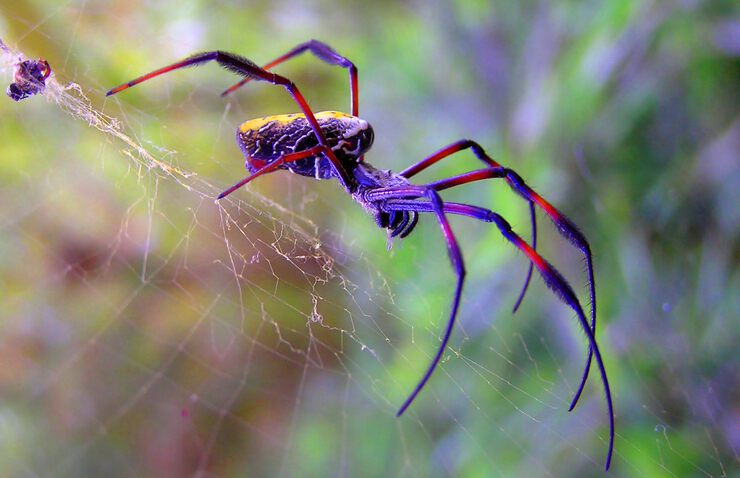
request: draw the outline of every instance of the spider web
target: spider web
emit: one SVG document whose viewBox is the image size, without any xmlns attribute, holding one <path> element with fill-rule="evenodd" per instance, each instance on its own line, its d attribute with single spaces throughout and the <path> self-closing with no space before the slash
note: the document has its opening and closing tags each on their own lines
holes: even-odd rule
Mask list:
<svg viewBox="0 0 740 478">
<path fill-rule="evenodd" d="M 602 389 L 593 378 L 576 412 L 566 414 L 586 348 L 568 312 L 536 282 L 519 317 L 508 314 L 526 266 L 486 226 L 455 221 L 470 268 L 461 317 L 451 347 L 431 382 L 403 419 L 394 414 L 431 360 L 447 316 L 453 278 L 436 225 L 427 220 L 413 236 L 387 251 L 383 233 L 331 182 L 313 182 L 283 174 L 274 175 L 215 204 L 213 197 L 243 174 L 235 147 L 228 145 L 240 120 L 257 114 L 237 101 L 224 102 L 218 125 L 197 121 L 211 107 L 193 100 L 203 93 L 152 85 L 151 108 L 138 108 L 122 97 L 104 103 L 93 71 L 72 73 L 78 84 L 52 76 L 42 97 L 2 105 L 4 156 L 16 158 L 4 168 L 1 216 L 3 315 L 1 355 L 3 359 L 0 464 L 13 476 L 191 476 L 398 475 L 421 476 L 462 474 L 560 476 L 579 470 L 598 477 L 607 445 Z M 658 396 L 653 403 L 630 404 L 629 391 L 617 392 L 618 434 L 614 473 L 618 476 L 644 476 L 657 469 L 666 476 L 731 476 L 731 466 L 722 460 L 716 432 L 698 419 L 715 396 L 709 383 L 691 413 L 707 455 L 692 456 L 685 435 L 673 434 Z M 635 409 L 656 422 L 652 444 L 632 437 L 623 417 Z M 516 200 L 496 195 L 496 202 L 526 228 L 526 216 Z M 12 49 L 2 54 L 3 77 L 7 79 L 22 53 Z M 183 135 L 204 136 L 200 150 L 176 151 Z M 198 90 L 213 91 L 212 81 L 183 78 Z M 564 246 L 556 252 L 567 263 L 578 264 L 577 255 Z M 618 388 L 616 357 L 607 355 L 607 365 Z M 626 361 L 624 369 L 638 376 L 640 365 Z M 670 361 L 670 352 L 656 352 L 656 360 Z M 666 380 L 678 380 L 683 371 L 673 369 Z M 608 326 L 600 330 L 601 344 L 611 331 Z M 71 73 L 52 63 L 61 78 Z M 380 147 L 380 159 L 394 152 Z M 565 268 L 570 278 L 581 271 Z"/>
</svg>

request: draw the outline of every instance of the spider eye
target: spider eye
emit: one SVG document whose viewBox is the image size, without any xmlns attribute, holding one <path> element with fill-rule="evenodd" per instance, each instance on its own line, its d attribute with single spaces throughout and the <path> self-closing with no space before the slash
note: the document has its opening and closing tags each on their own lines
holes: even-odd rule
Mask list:
<svg viewBox="0 0 740 478">
<path fill-rule="evenodd" d="M 363 154 L 370 149 L 374 141 L 374 132 L 372 128 L 368 125 L 367 129 L 363 130 L 358 137 L 359 142 L 358 146 L 360 150 L 360 154 Z"/>
</svg>

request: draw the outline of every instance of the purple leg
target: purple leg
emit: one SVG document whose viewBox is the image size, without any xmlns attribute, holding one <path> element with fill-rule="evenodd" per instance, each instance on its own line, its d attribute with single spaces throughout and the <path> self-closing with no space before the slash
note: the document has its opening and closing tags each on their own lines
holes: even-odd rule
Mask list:
<svg viewBox="0 0 740 478">
<path fill-rule="evenodd" d="M 432 183 L 425 186 L 440 191 L 481 180 L 499 178 L 505 179 L 511 188 L 532 204 L 536 204 L 542 208 L 555 224 L 560 234 L 583 253 L 586 261 L 591 307 L 591 330 L 595 335 L 596 319 L 596 304 L 593 262 L 590 247 L 585 237 L 571 221 L 541 196 L 529 187 L 517 173 L 510 169 L 498 166 L 486 169 L 482 169 Z M 581 395 L 588 377 L 593 356 L 593 352 L 590 348 L 580 383 L 572 401 L 569 410 L 574 409 Z"/>
<path fill-rule="evenodd" d="M 533 264 L 530 262 L 524 284 L 512 310 L 512 313 L 516 313 L 524 298 L 531 280 L 533 273 Z M 533 249 L 536 250 L 537 244 L 537 234 L 536 217 L 534 203 L 530 201 L 529 204 L 532 236 L 531 244 Z"/>
<path fill-rule="evenodd" d="M 142 82 L 177 69 L 199 65 L 211 61 L 215 61 L 228 70 L 247 78 L 282 86 L 287 90 L 298 104 L 311 125 L 320 145 L 325 146 L 325 155 L 331 162 L 335 169 L 338 178 L 345 190 L 349 191 L 350 178 L 346 170 L 333 153 L 313 113 L 304 97 L 292 81 L 279 75 L 264 70 L 250 60 L 231 53 L 220 51 L 213 51 L 196 54 L 186 59 L 151 72 L 114 88 L 107 92 L 105 96 L 110 96 Z"/>
<path fill-rule="evenodd" d="M 397 412 L 397 416 L 401 416 L 414 400 L 426 384 L 438 365 L 445 351 L 453 330 L 459 306 L 464 279 L 466 273 L 462 254 L 454 234 L 446 217 L 442 200 L 438 193 L 432 190 L 426 190 L 423 194 L 428 197 L 432 212 L 436 214 L 446 241 L 449 258 L 457 275 L 457 281 L 450 314 L 444 335 L 435 355 L 421 380 Z"/>
<path fill-rule="evenodd" d="M 471 140 L 463 139 L 449 145 L 445 147 L 401 172 L 400 175 L 409 178 L 443 159 L 466 149 L 471 149 L 477 158 L 485 164 L 493 168 L 501 167 L 501 165 L 491 158 L 483 149 L 479 144 Z M 530 263 L 524 283 L 518 298 L 513 308 L 513 313 L 516 313 L 525 295 L 531 280 L 534 265 Z M 536 251 L 536 239 L 537 235 L 536 218 L 533 202 L 530 200 L 530 213 L 532 233 L 532 246 Z"/>
<path fill-rule="evenodd" d="M 465 204 L 447 202 L 443 206 L 443 212 L 471 217 L 486 222 L 491 222 L 495 224 L 505 238 L 523 252 L 536 267 L 548 287 L 569 307 L 576 312 L 580 324 L 587 336 L 590 349 L 595 355 L 604 389 L 609 417 L 610 435 L 605 468 L 609 469 L 613 453 L 615 434 L 613 403 L 609 383 L 601 354 L 593 331 L 590 327 L 575 293 L 563 276 L 555 268 L 514 232 L 508 222 L 498 214 L 484 208 Z M 426 201 L 419 201 L 411 199 L 389 199 L 384 203 L 387 211 L 435 212 L 439 215 L 436 204 Z"/>
<path fill-rule="evenodd" d="M 351 109 L 352 115 L 357 117 L 359 114 L 359 105 L 358 72 L 356 66 L 348 59 L 340 55 L 328 45 L 322 42 L 315 40 L 311 40 L 295 47 L 287 53 L 264 65 L 261 69 L 268 70 L 308 50 L 315 56 L 325 62 L 331 65 L 336 65 L 348 69 L 349 73 L 351 96 Z M 222 94 L 222 97 L 236 90 L 251 80 L 250 78 L 246 78 L 226 89 Z"/>
</svg>

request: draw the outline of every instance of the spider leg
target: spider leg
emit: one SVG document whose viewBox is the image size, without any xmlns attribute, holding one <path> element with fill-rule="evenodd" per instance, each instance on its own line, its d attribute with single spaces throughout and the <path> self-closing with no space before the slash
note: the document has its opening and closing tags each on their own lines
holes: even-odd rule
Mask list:
<svg viewBox="0 0 740 478">
<path fill-rule="evenodd" d="M 407 215 L 405 220 L 399 225 L 395 229 L 390 235 L 391 238 L 398 236 L 401 238 L 405 238 L 409 234 L 411 233 L 416 226 L 419 217 L 417 213 L 411 211 L 411 214 Z"/>
<path fill-rule="evenodd" d="M 327 150 L 331 151 L 330 149 L 322 145 L 318 145 L 306 150 L 284 155 L 280 157 L 276 160 L 266 165 L 257 171 L 241 180 L 221 193 L 220 193 L 216 200 L 219 200 L 228 195 L 260 176 L 274 171 L 282 165 L 320 154 L 326 155 Z"/>
<path fill-rule="evenodd" d="M 576 247 L 582 251 L 586 262 L 591 308 L 591 328 L 594 334 L 596 326 L 596 304 L 593 262 L 590 247 L 585 237 L 573 223 L 540 195 L 530 188 L 516 172 L 508 168 L 499 166 L 478 170 L 432 183 L 426 186 L 439 191 L 481 180 L 499 178 L 504 178 L 511 188 L 531 204 L 535 204 L 542 208 L 555 224 L 560 234 Z M 572 401 L 569 410 L 574 409 L 581 395 L 588 377 L 593 356 L 593 350 L 589 349 L 588 355 L 580 383 Z"/>
<path fill-rule="evenodd" d="M 312 40 L 298 45 L 285 54 L 262 66 L 262 70 L 269 70 L 285 61 L 297 56 L 308 50 L 315 56 L 321 60 L 331 65 L 336 65 L 348 69 L 351 94 L 351 111 L 353 116 L 359 116 L 358 87 L 358 71 L 355 65 L 348 59 L 340 55 L 328 45 L 322 42 L 315 40 Z M 251 80 L 250 78 L 245 78 L 227 89 L 221 94 L 224 96 L 233 92 Z"/>
<path fill-rule="evenodd" d="M 431 211 L 435 213 L 440 224 L 447 246 L 448 254 L 453 268 L 458 277 L 451 309 L 444 335 L 435 355 L 422 378 L 418 383 L 415 388 L 397 412 L 397 416 L 401 416 L 414 400 L 424 387 L 435 370 L 445 351 L 453 330 L 460 302 L 462 289 L 466 272 L 462 255 L 459 245 L 445 214 L 442 198 L 435 190 L 413 188 L 412 194 L 420 194 L 426 196 L 429 200 Z M 405 196 L 404 192 L 408 188 L 399 188 L 394 194 Z M 416 221 L 416 216 L 411 220 Z"/>
<path fill-rule="evenodd" d="M 524 284 L 512 310 L 512 313 L 516 313 L 522 302 L 526 293 L 533 274 L 533 264 L 530 262 Z M 537 232 L 535 208 L 534 203 L 530 201 L 529 204 L 532 237 L 531 244 L 533 249 L 536 250 L 537 244 Z"/>
<path fill-rule="evenodd" d="M 426 169 L 441 160 L 466 149 L 471 149 L 479 160 L 492 167 L 502 166 L 485 153 L 482 147 L 472 140 L 462 139 L 443 148 L 422 160 L 407 168 L 398 174 L 404 177 L 409 178 Z"/>
<path fill-rule="evenodd" d="M 609 469 L 613 453 L 615 432 L 613 404 L 610 387 L 602 356 L 595 337 L 593 329 L 589 325 L 579 301 L 572 288 L 563 276 L 547 261 L 519 236 L 512 229 L 510 225 L 502 216 L 488 209 L 466 204 L 448 202 L 443 204 L 443 213 L 462 215 L 495 224 L 505 238 L 525 254 L 530 261 L 534 264 L 546 284 L 556 295 L 562 301 L 576 313 L 580 324 L 588 339 L 590 350 L 594 353 L 601 377 L 608 409 L 610 429 L 608 451 L 606 459 L 605 470 Z M 384 206 L 387 211 L 395 211 L 434 212 L 439 215 L 438 206 L 428 201 L 421 201 L 410 199 L 388 199 Z"/>
<path fill-rule="evenodd" d="M 485 164 L 491 167 L 498 167 L 502 166 L 485 153 L 482 147 L 472 140 L 463 139 L 449 145 L 439 150 L 426 158 L 411 166 L 398 174 L 404 177 L 409 178 L 441 160 L 468 148 L 472 150 L 476 157 Z M 523 300 L 531 280 L 534 265 L 530 262 L 526 277 L 520 293 L 511 313 L 516 313 Z M 530 216 L 532 235 L 532 246 L 536 251 L 537 235 L 537 231 L 536 218 L 533 201 L 529 201 Z"/>
<path fill-rule="evenodd" d="M 107 92 L 105 96 L 110 96 L 142 82 L 171 71 L 185 67 L 196 66 L 214 60 L 226 69 L 244 77 L 277 85 L 283 86 L 298 104 L 310 124 L 320 144 L 326 148 L 324 153 L 334 167 L 338 179 L 346 191 L 351 183 L 349 175 L 345 169 L 331 149 L 313 113 L 304 97 L 292 81 L 282 76 L 264 70 L 249 59 L 231 53 L 220 51 L 214 51 L 196 54 L 183 60 L 151 72 L 114 88 Z"/>
</svg>

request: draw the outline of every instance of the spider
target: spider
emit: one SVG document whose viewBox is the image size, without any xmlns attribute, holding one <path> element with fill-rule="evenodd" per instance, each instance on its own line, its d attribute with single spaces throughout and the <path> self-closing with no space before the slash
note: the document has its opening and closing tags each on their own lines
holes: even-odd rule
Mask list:
<svg viewBox="0 0 740 478">
<path fill-rule="evenodd" d="M 594 357 L 600 373 L 607 405 L 610 433 L 605 468 L 609 470 L 615 438 L 613 405 L 605 367 L 595 336 L 596 308 L 592 258 L 589 243 L 577 227 L 545 199 L 528 186 L 516 172 L 495 162 L 477 142 L 465 139 L 452 143 L 399 173 L 375 168 L 363 159 L 375 139 L 370 123 L 359 117 L 358 68 L 326 44 L 315 39 L 301 44 L 262 67 L 247 58 L 223 51 L 197 53 L 183 60 L 148 73 L 108 91 L 109 96 L 157 76 L 182 68 L 213 61 L 244 78 L 223 92 L 222 96 L 229 94 L 251 80 L 263 81 L 284 87 L 300 108 L 301 113 L 268 116 L 243 122 L 236 131 L 236 140 L 246 159 L 245 166 L 250 174 L 220 194 L 217 199 L 223 198 L 260 176 L 281 169 L 316 179 L 337 179 L 346 192 L 372 216 L 379 227 L 387 230 L 389 238 L 408 236 L 414 230 L 421 212 L 435 215 L 445 240 L 450 261 L 457 278 L 449 316 L 440 345 L 421 379 L 397 412 L 401 417 L 425 386 L 440 362 L 450 338 L 458 312 L 466 272 L 462 253 L 447 216 L 459 215 L 495 224 L 504 238 L 525 254 L 530 263 L 524 286 L 514 307 L 515 313 L 524 296 L 534 267 L 547 285 L 559 299 L 574 311 L 589 343 L 588 356 L 579 386 L 568 411 L 574 409 L 582 392 Z M 350 114 L 335 111 L 313 112 L 302 94 L 292 81 L 268 70 L 307 51 L 328 64 L 348 69 L 350 89 Z M 533 237 L 531 245 L 514 232 L 508 222 L 497 213 L 475 205 L 442 201 L 440 191 L 487 179 L 502 179 L 529 204 Z M 573 290 L 562 274 L 536 251 L 535 207 L 540 207 L 554 223 L 559 233 L 582 252 L 586 260 L 591 308 L 590 325 Z M 467 149 L 471 150 L 485 167 L 463 174 L 422 185 L 411 183 L 410 178 L 441 160 Z"/>
</svg>

